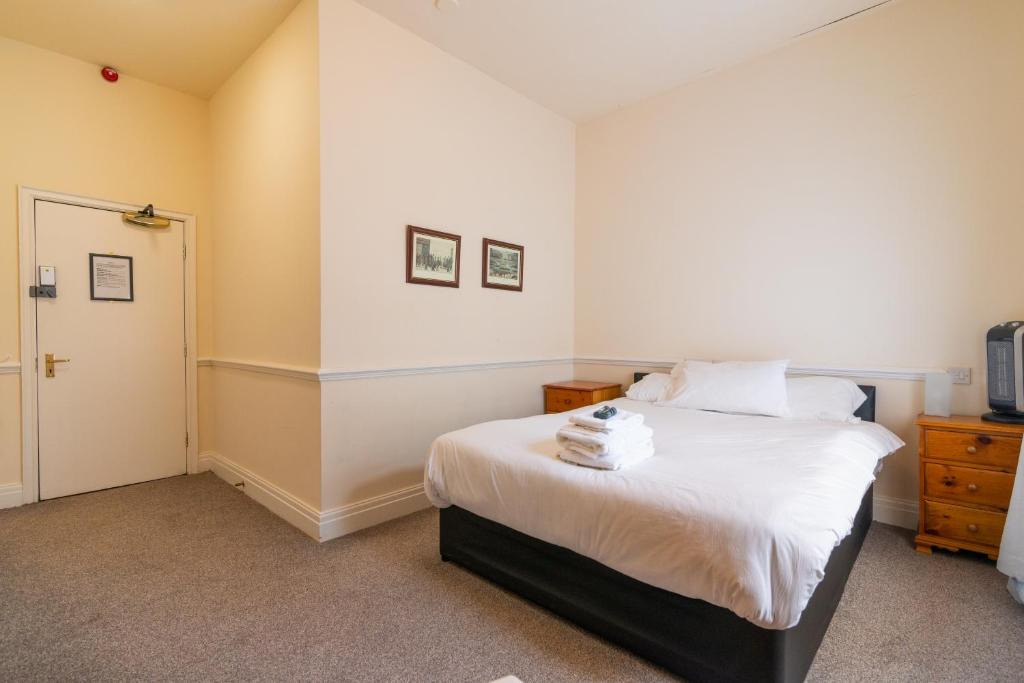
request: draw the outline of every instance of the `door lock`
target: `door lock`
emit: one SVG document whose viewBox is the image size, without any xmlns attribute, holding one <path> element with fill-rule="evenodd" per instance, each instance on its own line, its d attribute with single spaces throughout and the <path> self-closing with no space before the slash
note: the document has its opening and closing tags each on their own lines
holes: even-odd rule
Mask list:
<svg viewBox="0 0 1024 683">
<path fill-rule="evenodd" d="M 54 358 L 54 354 L 50 353 L 45 353 L 45 375 L 47 378 L 51 378 L 55 377 L 55 363 L 65 363 L 70 362 L 70 359 L 64 359 Z"/>
<path fill-rule="evenodd" d="M 39 298 L 56 298 L 56 270 L 54 266 L 38 266 L 38 285 L 29 286 L 29 296 Z"/>
</svg>

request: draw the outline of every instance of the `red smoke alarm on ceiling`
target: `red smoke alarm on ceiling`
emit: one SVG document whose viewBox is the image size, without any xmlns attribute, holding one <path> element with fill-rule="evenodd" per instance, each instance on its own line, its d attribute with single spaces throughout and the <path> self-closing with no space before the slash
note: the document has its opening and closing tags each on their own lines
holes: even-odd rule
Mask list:
<svg viewBox="0 0 1024 683">
<path fill-rule="evenodd" d="M 119 75 L 118 71 L 111 67 L 106 66 L 101 69 L 101 76 L 107 81 L 112 83 L 117 81 L 119 79 Z"/>
</svg>

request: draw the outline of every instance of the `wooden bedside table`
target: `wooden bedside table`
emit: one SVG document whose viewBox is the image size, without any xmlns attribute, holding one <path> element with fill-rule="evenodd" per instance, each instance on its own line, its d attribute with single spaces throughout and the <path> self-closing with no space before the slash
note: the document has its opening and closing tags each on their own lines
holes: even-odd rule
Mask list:
<svg viewBox="0 0 1024 683">
<path fill-rule="evenodd" d="M 543 385 L 545 413 L 558 413 L 617 398 L 621 395 L 621 384 L 573 380 L 569 381 Z"/>
<path fill-rule="evenodd" d="M 953 416 L 948 418 L 922 415 L 915 421 L 919 428 L 919 459 L 920 513 L 919 532 L 915 539 L 917 551 L 930 554 L 933 546 L 955 551 L 962 549 L 983 553 L 993 560 L 997 558 L 1024 433 L 1024 425 L 1010 425 L 983 421 L 978 417 Z"/>
</svg>

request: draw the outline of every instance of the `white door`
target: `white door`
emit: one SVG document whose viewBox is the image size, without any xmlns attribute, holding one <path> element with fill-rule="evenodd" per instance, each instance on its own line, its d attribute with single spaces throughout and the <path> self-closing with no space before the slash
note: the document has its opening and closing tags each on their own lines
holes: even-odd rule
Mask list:
<svg viewBox="0 0 1024 683">
<path fill-rule="evenodd" d="M 120 212 L 41 200 L 35 200 L 35 265 L 55 268 L 56 298 L 33 298 L 37 318 L 37 371 L 39 492 L 41 500 L 182 474 L 186 471 L 186 365 L 185 360 L 184 225 L 173 219 L 169 228 L 138 227 L 124 222 Z M 54 356 L 52 376 L 47 376 L 46 354 Z M 108 298 L 126 298 L 129 291 L 132 301 L 92 299 L 93 295 Z M 130 281 L 127 260 L 110 256 L 131 257 Z"/>
</svg>

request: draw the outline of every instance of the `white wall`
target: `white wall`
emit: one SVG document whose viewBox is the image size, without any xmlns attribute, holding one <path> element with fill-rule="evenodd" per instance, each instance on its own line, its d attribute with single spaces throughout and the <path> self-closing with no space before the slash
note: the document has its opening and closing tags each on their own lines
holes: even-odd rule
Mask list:
<svg viewBox="0 0 1024 683">
<path fill-rule="evenodd" d="M 576 355 L 618 358 L 789 358 L 798 363 L 864 366 L 929 367 L 971 366 L 975 384 L 956 390 L 955 410 L 976 414 L 985 408 L 983 333 L 996 322 L 1024 318 L 1020 264 L 1024 246 L 1024 78 L 1024 4 L 1015 0 L 900 0 L 815 33 L 769 55 L 703 79 L 580 127 L 577 134 Z M 886 382 L 879 392 L 881 420 L 911 444 L 891 461 L 877 486 L 880 495 L 912 500 L 916 494 L 916 435 L 910 424 L 921 407 L 922 384 L 892 387 Z M 626 369 L 582 366 L 577 374 L 625 374 Z"/>
<path fill-rule="evenodd" d="M 574 125 L 352 1 L 323 2 L 320 6 L 323 366 L 343 370 L 416 367 L 483 362 L 568 358 L 572 352 Z M 423 462 L 433 436 L 477 421 L 542 412 L 541 383 L 571 377 L 571 363 L 541 367 L 334 382 L 324 384 L 323 508 L 339 506 L 421 482 Z M 461 287 L 457 289 L 406 284 L 404 280 L 405 227 L 408 223 L 462 235 Z M 525 245 L 525 289 L 521 294 L 480 287 L 482 237 Z"/>
<path fill-rule="evenodd" d="M 319 130 L 317 1 L 304 0 L 213 96 L 210 103 L 214 221 L 213 268 L 213 365 L 203 372 L 212 382 L 212 390 L 204 395 L 213 405 L 204 426 L 213 430 L 203 444 L 208 456 L 225 459 L 265 480 L 313 508 L 320 504 L 320 392 L 317 383 L 294 377 L 245 371 L 216 365 L 223 361 L 318 368 L 320 359 Z"/>
</svg>

